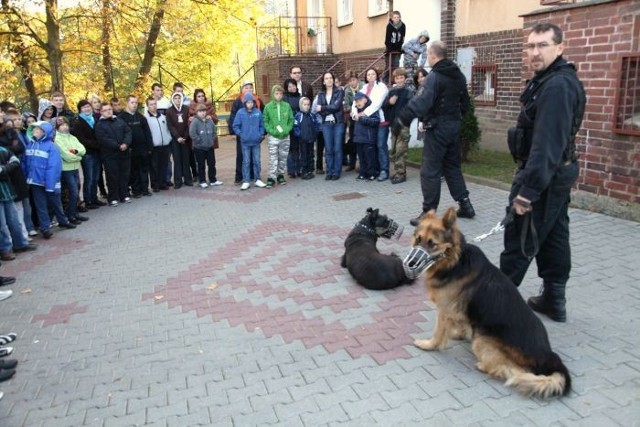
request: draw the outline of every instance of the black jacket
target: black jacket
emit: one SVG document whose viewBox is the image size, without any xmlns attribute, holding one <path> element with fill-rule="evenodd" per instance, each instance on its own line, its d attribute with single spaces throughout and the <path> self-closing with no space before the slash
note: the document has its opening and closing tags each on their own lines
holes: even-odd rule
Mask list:
<svg viewBox="0 0 640 427">
<path fill-rule="evenodd" d="M 405 86 L 401 88 L 394 87 L 390 89 L 387 96 L 384 101 L 382 106 L 384 114 L 385 120 L 391 123 L 394 121 L 397 114 L 402 111 L 413 95 L 414 93 L 411 89 Z M 398 97 L 395 104 L 390 104 L 388 99 L 394 95 Z"/>
<path fill-rule="evenodd" d="M 100 154 L 100 145 L 96 138 L 95 129 L 90 126 L 85 120 L 78 116 L 73 123 L 70 133 L 75 136 L 86 149 L 87 154 Z M 98 120 L 96 120 L 97 125 Z"/>
<path fill-rule="evenodd" d="M 470 106 L 470 100 L 466 84 L 466 79 L 456 64 L 447 59 L 442 59 L 435 64 L 424 82 L 424 88 L 421 94 L 412 98 L 398 116 L 402 124 L 408 126 L 413 118 L 418 117 L 435 124 L 439 121 L 445 121 L 452 120 L 461 121 L 463 116 Z"/>
<path fill-rule="evenodd" d="M 128 125 L 122 120 L 115 116 L 113 117 L 109 119 L 102 118 L 95 124 L 95 132 L 96 138 L 101 147 L 101 155 L 109 157 L 109 156 L 120 155 L 128 155 L 130 150 L 121 151 L 119 147 L 123 143 L 130 147 L 131 145 L 131 131 Z"/>
<path fill-rule="evenodd" d="M 402 46 L 404 43 L 406 28 L 405 24 L 401 21 L 399 26 L 397 29 L 394 25 L 390 19 L 386 27 L 385 44 L 386 48 L 386 52 L 393 52 L 402 53 Z"/>
<path fill-rule="evenodd" d="M 568 160 L 566 153 L 568 144 L 574 144 L 574 138 L 582 120 L 586 101 L 586 97 L 583 87 L 576 74 L 575 67 L 560 56 L 544 71 L 529 81 L 520 99 L 522 107 L 518 120 L 518 127 L 525 129 L 525 137 L 530 139 L 531 147 L 526 164 L 516 175 L 515 182 L 521 185 L 519 194 L 532 202 L 537 201 L 542 193 L 548 186 L 559 167 Z"/>
<path fill-rule="evenodd" d="M 124 110 L 117 116 L 121 119 L 128 125 L 131 130 L 131 149 L 133 154 L 141 154 L 150 153 L 153 149 L 153 141 L 148 123 L 145 117 L 141 114 L 137 112 L 132 114 Z"/>
</svg>

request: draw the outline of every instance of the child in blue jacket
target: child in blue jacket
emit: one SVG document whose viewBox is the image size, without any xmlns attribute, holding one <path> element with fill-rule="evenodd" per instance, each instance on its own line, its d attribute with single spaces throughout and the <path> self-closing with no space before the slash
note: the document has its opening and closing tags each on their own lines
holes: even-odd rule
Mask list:
<svg viewBox="0 0 640 427">
<path fill-rule="evenodd" d="M 302 178 L 306 180 L 314 178 L 313 170 L 314 168 L 314 144 L 318 134 L 321 130 L 322 120 L 318 114 L 310 111 L 311 107 L 311 100 L 305 96 L 299 99 L 299 110 L 295 115 L 293 132 L 299 143 L 301 156 Z"/>
<path fill-rule="evenodd" d="M 360 164 L 360 172 L 357 178 L 359 180 L 365 180 L 374 181 L 379 172 L 378 167 L 378 161 L 376 160 L 377 140 L 377 129 L 380 122 L 379 112 L 377 111 L 370 116 L 363 115 L 359 117 L 354 117 L 355 122 L 353 139 L 357 148 L 357 153 Z M 362 92 L 358 92 L 354 97 L 357 113 L 361 112 L 369 106 L 371 102 L 367 95 Z"/>
<path fill-rule="evenodd" d="M 232 127 L 234 134 L 240 137 L 242 152 L 242 168 L 243 182 L 241 186 L 241 190 L 247 190 L 250 186 L 250 164 L 253 160 L 254 175 L 255 179 L 255 186 L 261 188 L 267 187 L 266 185 L 260 178 L 260 144 L 265 134 L 265 130 L 261 111 L 255 107 L 255 99 L 251 93 L 246 93 L 243 99 L 244 107 L 238 110 L 233 122 Z"/>
<path fill-rule="evenodd" d="M 58 149 L 53 142 L 54 130 L 51 123 L 42 121 L 31 124 L 26 132 L 29 141 L 25 151 L 23 166 L 23 171 L 33 196 L 41 232 L 44 238 L 48 239 L 52 237 L 51 222 L 47 205 L 51 205 L 58 220 L 60 227 L 70 229 L 77 227 L 70 223 L 63 210 L 61 198 L 61 188 L 62 160 Z"/>
</svg>

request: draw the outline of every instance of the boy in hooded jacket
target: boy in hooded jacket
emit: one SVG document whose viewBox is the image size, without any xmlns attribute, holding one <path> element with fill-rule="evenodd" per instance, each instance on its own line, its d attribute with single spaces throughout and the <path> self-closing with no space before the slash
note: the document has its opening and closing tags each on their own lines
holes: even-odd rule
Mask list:
<svg viewBox="0 0 640 427">
<path fill-rule="evenodd" d="M 53 234 L 51 230 L 51 221 L 47 205 L 52 205 L 60 227 L 72 229 L 76 226 L 71 224 L 63 211 L 61 199 L 61 186 L 62 160 L 58 150 L 53 141 L 54 131 L 52 123 L 40 121 L 30 125 L 27 131 L 29 142 L 25 151 L 24 161 L 22 164 L 23 170 L 33 196 L 40 227 L 40 231 L 45 239 L 51 238 Z"/>
<path fill-rule="evenodd" d="M 272 100 L 265 106 L 264 113 L 264 127 L 268 135 L 269 167 L 267 188 L 273 187 L 277 179 L 278 184 L 286 184 L 284 173 L 286 166 L 290 143 L 289 135 L 293 127 L 293 112 L 288 102 L 283 101 L 284 91 L 282 85 L 274 85 L 271 92 Z"/>
<path fill-rule="evenodd" d="M 299 141 L 301 156 L 302 178 L 306 180 L 314 178 L 313 169 L 314 171 L 314 144 L 318 135 L 321 130 L 322 123 L 322 119 L 317 113 L 311 112 L 311 100 L 303 96 L 299 102 L 299 111 L 295 114 L 293 133 Z"/>
<path fill-rule="evenodd" d="M 251 93 L 244 94 L 244 107 L 239 109 L 235 115 L 232 127 L 234 134 L 239 137 L 241 143 L 242 153 L 242 181 L 241 190 L 247 190 L 250 186 L 250 178 L 251 176 L 250 165 L 253 164 L 253 175 L 255 178 L 255 186 L 262 188 L 266 187 L 265 183 L 260 180 L 260 145 L 265 133 L 262 114 L 260 110 L 255 104 L 255 99 Z"/>
<path fill-rule="evenodd" d="M 90 218 L 78 215 L 78 206 L 80 182 L 79 174 L 79 170 L 82 159 L 86 153 L 86 149 L 74 135 L 70 134 L 69 120 L 64 116 L 60 116 L 56 118 L 56 128 L 55 143 L 59 151 L 62 161 L 62 172 L 61 179 L 68 191 L 68 202 L 65 210 L 65 214 L 71 223 L 77 225 L 83 221 L 87 221 Z"/>
<path fill-rule="evenodd" d="M 172 152 L 174 167 L 174 188 L 177 189 L 181 188 L 183 184 L 190 187 L 193 186 L 193 177 L 190 167 L 191 143 L 189 135 L 189 125 L 188 121 L 189 115 L 188 107 L 184 103 L 184 98 L 181 93 L 176 92 L 171 97 L 172 103 L 172 107 L 166 110 L 167 124 L 172 137 Z"/>
<path fill-rule="evenodd" d="M 194 152 L 197 163 L 198 178 L 200 187 L 205 188 L 209 186 L 215 186 L 222 185 L 223 181 L 218 181 L 216 177 L 216 164 L 214 147 L 214 143 L 217 133 L 216 126 L 212 118 L 207 116 L 207 106 L 204 104 L 198 104 L 196 108 L 196 114 L 191 123 L 189 129 L 189 134 L 193 144 Z M 207 182 L 205 175 L 205 165 L 208 169 L 209 185 Z"/>
<path fill-rule="evenodd" d="M 356 114 L 353 118 L 355 122 L 353 139 L 356 145 L 358 157 L 360 165 L 360 172 L 357 178 L 359 180 L 365 180 L 374 181 L 378 173 L 378 163 L 376 159 L 377 141 L 377 133 L 380 120 L 379 110 L 369 116 Z M 357 113 L 364 111 L 372 102 L 364 92 L 358 92 L 354 98 Z"/>
</svg>

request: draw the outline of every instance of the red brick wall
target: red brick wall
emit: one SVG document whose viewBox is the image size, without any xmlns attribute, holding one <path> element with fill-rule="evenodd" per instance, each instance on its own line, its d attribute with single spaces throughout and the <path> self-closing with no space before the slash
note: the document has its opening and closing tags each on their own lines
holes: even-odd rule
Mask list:
<svg viewBox="0 0 640 427">
<path fill-rule="evenodd" d="M 519 110 L 519 104 L 518 99 L 524 84 L 522 73 L 522 44 L 523 33 L 521 29 L 507 30 L 461 37 L 457 37 L 455 43 L 457 49 L 469 47 L 474 48 L 475 55 L 474 64 L 497 65 L 497 79 L 496 106 L 476 106 L 476 112 L 482 132 L 482 139 L 481 146 L 485 148 L 507 150 L 506 139 L 506 132 L 509 127 L 514 126 Z"/>
<path fill-rule="evenodd" d="M 640 137 L 613 134 L 612 127 L 620 55 L 633 53 L 638 46 L 638 16 L 640 12 L 640 3 L 636 0 L 622 0 L 598 4 L 582 4 L 553 8 L 541 13 L 530 14 L 524 17 L 525 34 L 537 22 L 553 22 L 563 29 L 566 45 L 564 57 L 577 64 L 579 76 L 584 84 L 588 99 L 585 116 L 578 140 L 581 170 L 576 188 L 600 196 L 606 196 L 625 202 L 636 204 L 640 202 Z"/>
</svg>

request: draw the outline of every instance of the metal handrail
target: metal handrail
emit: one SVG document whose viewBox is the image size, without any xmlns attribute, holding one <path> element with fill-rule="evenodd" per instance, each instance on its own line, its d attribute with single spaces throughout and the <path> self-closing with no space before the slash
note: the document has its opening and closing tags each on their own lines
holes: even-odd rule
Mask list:
<svg viewBox="0 0 640 427">
<path fill-rule="evenodd" d="M 338 59 L 330 68 L 325 71 L 314 80 L 312 81 L 311 86 L 314 86 L 317 82 L 321 80 L 326 72 L 330 72 L 341 63 L 343 62 L 343 59 Z"/>
<path fill-rule="evenodd" d="M 228 94 L 230 90 L 236 86 L 250 71 L 255 71 L 255 65 L 253 65 L 248 69 L 221 94 L 216 100 L 216 102 L 220 102 L 223 98 L 224 96 Z M 255 81 L 254 83 L 254 88 L 255 86 Z"/>
</svg>

